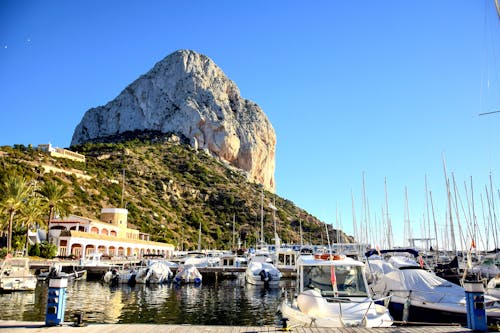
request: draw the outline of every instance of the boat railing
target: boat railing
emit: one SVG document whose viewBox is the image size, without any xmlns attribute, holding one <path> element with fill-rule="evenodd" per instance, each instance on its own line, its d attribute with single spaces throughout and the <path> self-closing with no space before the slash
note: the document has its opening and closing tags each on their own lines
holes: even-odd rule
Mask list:
<svg viewBox="0 0 500 333">
<path fill-rule="evenodd" d="M 369 311 L 372 305 L 373 304 L 377 302 L 381 302 L 383 301 L 385 305 L 385 303 L 386 299 L 388 301 L 393 296 L 391 295 L 375 300 L 372 299 L 369 304 L 361 320 L 362 326 L 366 327 L 366 319 Z"/>
</svg>

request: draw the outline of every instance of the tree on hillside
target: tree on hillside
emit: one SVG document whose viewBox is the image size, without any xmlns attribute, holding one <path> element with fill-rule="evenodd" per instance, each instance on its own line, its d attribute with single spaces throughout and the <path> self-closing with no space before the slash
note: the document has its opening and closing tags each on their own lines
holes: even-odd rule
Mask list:
<svg viewBox="0 0 500 333">
<path fill-rule="evenodd" d="M 30 182 L 27 178 L 18 175 L 14 175 L 6 178 L 2 184 L 0 192 L 3 195 L 0 199 L 0 208 L 7 213 L 8 217 L 7 251 L 11 252 L 12 244 L 12 231 L 15 214 L 20 211 L 25 204 L 32 189 Z"/>
<path fill-rule="evenodd" d="M 67 216 L 69 213 L 70 207 L 68 195 L 68 189 L 66 185 L 59 183 L 55 181 L 50 180 L 46 181 L 38 191 L 38 192 L 43 197 L 41 198 L 43 207 L 48 210 L 47 229 L 47 239 L 49 242 L 49 231 L 48 229 L 50 222 L 54 217 L 56 212 L 61 216 Z"/>
<path fill-rule="evenodd" d="M 37 196 L 32 196 L 27 202 L 21 209 L 20 216 L 21 214 L 21 220 L 23 224 L 26 228 L 26 253 L 28 253 L 29 247 L 29 232 L 30 228 L 36 225 L 40 225 L 44 224 L 44 211 L 42 205 L 41 198 Z"/>
</svg>

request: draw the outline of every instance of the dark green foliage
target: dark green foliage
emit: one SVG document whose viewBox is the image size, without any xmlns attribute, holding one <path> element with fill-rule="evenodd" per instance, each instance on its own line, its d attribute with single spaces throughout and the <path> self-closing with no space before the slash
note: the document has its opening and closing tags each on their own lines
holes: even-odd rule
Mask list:
<svg viewBox="0 0 500 333">
<path fill-rule="evenodd" d="M 202 247 L 229 249 L 232 241 L 232 222 L 234 214 L 236 232 L 247 247 L 254 246 L 260 232 L 260 208 L 261 186 L 248 182 L 242 172 L 228 168 L 224 164 L 202 152 L 196 152 L 188 145 L 169 142 L 170 137 L 157 133 L 132 133 L 118 143 L 97 143 L 78 146 L 71 149 L 86 155 L 86 163 L 54 158 L 37 150 L 19 146 L 15 149 L 8 147 L 0 147 L 9 155 L 0 160 L 0 181 L 8 171 L 28 176 L 42 184 L 46 181 L 56 181 L 66 184 L 70 193 L 71 213 L 95 219 L 99 218 L 101 207 L 125 207 L 128 211 L 128 221 L 143 232 L 151 234 L 151 240 L 167 242 L 183 248 L 196 248 L 198 241 L 198 227 L 202 225 Z M 272 211 L 267 207 L 275 201 L 277 226 L 280 237 L 288 242 L 299 243 L 299 218 L 302 222 L 304 239 L 318 241 L 325 230 L 321 222 L 288 200 L 279 197 L 264 190 L 264 215 L 266 241 L 271 242 L 273 231 Z M 42 164 L 66 170 L 82 170 L 90 180 L 62 173 L 42 173 Z M 125 182 L 123 182 L 123 170 L 125 170 Z M 186 138 L 181 138 L 181 142 L 186 142 Z"/>
<path fill-rule="evenodd" d="M 47 241 L 43 241 L 40 245 L 40 257 L 49 259 L 53 259 L 55 256 L 57 252 L 57 246 L 54 244 L 48 243 Z"/>
<path fill-rule="evenodd" d="M 35 256 L 39 257 L 41 256 L 40 245 L 41 244 L 37 243 L 29 247 L 29 255 L 31 256 Z"/>
</svg>

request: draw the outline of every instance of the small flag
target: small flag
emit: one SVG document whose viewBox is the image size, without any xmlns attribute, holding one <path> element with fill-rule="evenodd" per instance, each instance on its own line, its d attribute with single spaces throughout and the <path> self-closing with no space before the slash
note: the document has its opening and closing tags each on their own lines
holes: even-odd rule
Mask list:
<svg viewBox="0 0 500 333">
<path fill-rule="evenodd" d="M 472 239 L 471 245 L 472 246 L 470 247 L 475 249 L 476 247 L 476 245 L 474 239 Z"/>
<path fill-rule="evenodd" d="M 418 259 L 419 259 L 419 263 L 421 268 L 424 268 L 424 262 L 422 256 L 419 256 Z"/>
<path fill-rule="evenodd" d="M 336 284 L 336 280 L 335 269 L 333 265 L 331 265 L 331 282 L 334 287 Z"/>
</svg>

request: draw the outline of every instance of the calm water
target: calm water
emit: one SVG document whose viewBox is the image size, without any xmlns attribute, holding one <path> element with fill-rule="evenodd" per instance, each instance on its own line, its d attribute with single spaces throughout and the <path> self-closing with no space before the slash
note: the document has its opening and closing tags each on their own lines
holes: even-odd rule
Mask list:
<svg viewBox="0 0 500 333">
<path fill-rule="evenodd" d="M 294 288 L 294 281 L 288 280 L 281 281 L 279 287 L 267 288 L 248 285 L 240 279 L 205 283 L 198 287 L 191 285 L 178 286 L 174 284 L 169 284 L 152 286 L 138 285 L 131 287 L 125 285 L 113 288 L 96 281 L 77 281 L 69 283 L 67 290 L 65 322 L 74 322 L 73 315 L 78 311 L 84 311 L 84 322 L 105 323 L 148 323 L 171 324 L 230 325 L 278 325 L 280 317 L 276 312 L 286 290 L 289 294 Z M 0 294 L 0 320 L 45 321 L 48 285 L 40 282 L 34 292 L 18 292 L 7 294 Z"/>
</svg>

